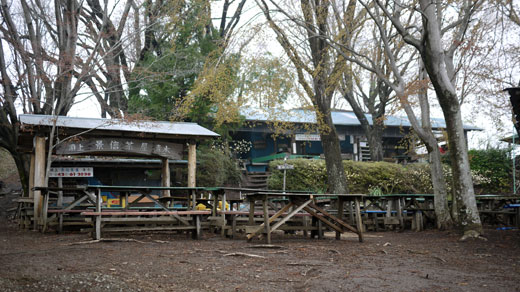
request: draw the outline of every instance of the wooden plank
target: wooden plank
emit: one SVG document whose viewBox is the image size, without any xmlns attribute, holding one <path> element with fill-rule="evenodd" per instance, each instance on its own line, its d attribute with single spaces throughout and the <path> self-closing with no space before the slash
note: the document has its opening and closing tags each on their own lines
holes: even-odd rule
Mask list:
<svg viewBox="0 0 520 292">
<path fill-rule="evenodd" d="M 293 203 L 289 203 L 281 209 L 271 217 L 269 219 L 269 224 L 270 224 L 284 213 L 292 206 L 293 206 Z M 257 234 L 261 232 L 265 225 L 265 222 L 258 226 L 257 225 L 257 229 L 253 232 L 252 233 L 247 235 L 247 238 L 250 239 L 254 237 Z M 255 224 L 253 223 L 255 222 L 251 223 L 251 217 L 248 219 L 250 219 L 249 223 L 250 225 Z"/>
<path fill-rule="evenodd" d="M 170 224 L 179 223 L 177 219 L 173 217 L 169 216 L 163 216 L 159 217 L 102 217 L 101 221 L 106 223 L 110 223 L 133 224 L 146 224 L 155 223 L 159 224 L 161 223 L 166 224 Z"/>
<path fill-rule="evenodd" d="M 296 226 L 282 225 L 276 230 L 287 231 L 317 231 L 319 227 L 313 226 Z M 238 224 L 237 229 L 245 230 L 245 233 L 251 233 L 255 231 L 258 227 L 258 225 L 248 226 L 250 225 L 239 225 Z"/>
<path fill-rule="evenodd" d="M 341 228 L 329 221 L 307 206 L 306 205 L 303 209 L 308 212 L 316 218 L 330 227 L 336 231 L 341 232 L 342 234 L 343 230 Z"/>
<path fill-rule="evenodd" d="M 203 211 L 205 210 L 196 211 L 190 210 L 192 211 L 149 211 L 151 212 L 143 211 L 104 211 L 100 212 L 86 211 L 81 213 L 81 215 L 88 216 L 106 215 L 115 216 L 138 216 L 161 215 L 210 215 L 212 211 Z"/>
<path fill-rule="evenodd" d="M 304 208 L 312 202 L 312 199 L 306 201 L 299 206 L 298 206 L 294 209 L 285 217 L 274 225 L 271 229 L 271 232 L 276 230 L 277 229 L 283 224 L 293 217 L 293 216 Z M 292 202 L 287 205 L 284 208 L 294 203 L 292 203 Z"/>
<path fill-rule="evenodd" d="M 355 233 L 358 233 L 358 230 L 333 215 L 329 213 L 325 210 L 319 207 L 314 204 L 310 204 L 309 206 L 314 209 L 318 211 L 327 217 L 328 217 L 333 220 L 340 225 L 346 228 Z"/>
<path fill-rule="evenodd" d="M 179 230 L 194 230 L 196 227 L 192 225 L 190 226 L 156 226 L 134 227 L 104 227 L 103 230 L 105 232 L 119 232 L 138 231 L 158 231 Z M 85 230 L 89 230 L 87 229 L 82 229 L 82 231 Z"/>
</svg>

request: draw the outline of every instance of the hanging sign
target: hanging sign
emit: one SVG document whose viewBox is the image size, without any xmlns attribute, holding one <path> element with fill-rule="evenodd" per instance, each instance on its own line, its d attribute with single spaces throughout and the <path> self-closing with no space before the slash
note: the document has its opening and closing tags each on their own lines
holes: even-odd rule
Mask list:
<svg viewBox="0 0 520 292">
<path fill-rule="evenodd" d="M 284 164 L 282 165 L 278 165 L 277 168 L 279 170 L 283 170 L 294 169 L 294 165 L 288 164 Z"/>
<path fill-rule="evenodd" d="M 148 140 L 127 139 L 119 138 L 88 138 L 77 141 L 68 141 L 57 146 L 56 153 L 61 155 L 93 153 L 122 154 L 131 153 L 144 155 L 165 157 L 171 159 L 182 159 L 182 155 L 183 145 L 176 143 L 160 142 Z"/>
<path fill-rule="evenodd" d="M 93 168 L 91 167 L 50 167 L 49 177 L 93 177 Z"/>
</svg>

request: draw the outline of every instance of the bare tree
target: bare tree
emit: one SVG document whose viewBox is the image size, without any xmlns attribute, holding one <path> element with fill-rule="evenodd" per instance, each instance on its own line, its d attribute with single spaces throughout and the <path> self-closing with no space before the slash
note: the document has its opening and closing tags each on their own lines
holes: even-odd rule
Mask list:
<svg viewBox="0 0 520 292">
<path fill-rule="evenodd" d="M 369 142 L 371 161 L 382 161 L 384 156 L 383 141 L 384 121 L 388 105 L 394 101 L 391 88 L 373 72 L 367 71 L 363 69 L 355 70 L 356 62 L 350 62 L 345 65 L 350 68 L 343 73 L 343 78 L 339 89 L 342 96 L 346 99 L 360 123 Z M 377 29 L 373 26 L 367 29 L 367 17 L 365 9 L 357 7 L 357 1 L 332 1 L 334 16 L 331 20 L 335 29 L 331 30 L 330 39 L 338 43 L 343 47 L 353 48 L 357 51 L 364 51 L 383 72 L 384 76 L 388 76 L 391 72 L 387 65 L 384 51 L 381 46 L 381 41 L 377 34 Z M 369 113 L 372 118 L 371 123 L 364 113 Z M 344 57 L 352 54 L 344 51 Z M 368 40 L 367 34 L 373 38 Z M 399 51 L 403 46 L 395 48 Z"/>
<path fill-rule="evenodd" d="M 463 128 L 460 102 L 456 87 L 457 73 L 455 69 L 455 55 L 462 44 L 473 16 L 483 1 L 456 1 L 449 4 L 451 10 L 456 10 L 456 19 L 449 23 L 444 23 L 444 19 L 449 19 L 445 13 L 445 7 L 442 3 L 429 0 L 420 0 L 417 6 L 396 0 L 391 6 L 377 0 L 377 5 L 390 20 L 405 42 L 414 47 L 419 53 L 424 63 L 425 69 L 432 83 L 445 118 L 448 136 L 449 150 L 451 158 L 454 184 L 454 195 L 458 213 L 454 214 L 455 220 L 461 224 L 464 229 L 463 239 L 470 237 L 478 237 L 482 232 L 482 227 L 476 203 L 469 163 L 466 140 Z M 419 12 L 422 21 L 420 27 L 406 27 L 402 22 L 403 14 Z"/>
<path fill-rule="evenodd" d="M 81 88 L 84 76 L 78 76 L 74 70 L 76 62 L 79 57 L 77 50 L 78 26 L 78 17 L 81 12 L 81 5 L 76 1 L 69 1 L 57 0 L 53 4 L 43 3 L 38 0 L 29 1 L 21 0 L 18 7 L 15 3 L 8 4 L 6 0 L 2 0 L 0 14 L 3 20 L 0 26 L 3 42 L 7 43 L 7 48 L 1 45 L 0 66 L 3 94 L 1 101 L 0 145 L 9 151 L 16 162 L 22 183 L 26 192 L 28 184 L 28 157 L 17 151 L 18 127 L 17 110 L 15 104 L 20 103 L 24 113 L 65 115 L 73 105 L 76 94 Z"/>
<path fill-rule="evenodd" d="M 378 6 L 373 6 L 361 2 L 365 10 L 370 17 L 377 32 L 376 40 L 381 40 L 380 45 L 382 52 L 380 56 L 383 60 L 378 59 L 358 48 L 353 47 L 351 43 L 343 43 L 333 38 L 329 40 L 334 48 L 347 60 L 374 74 L 379 81 L 384 83 L 395 95 L 404 109 L 413 128 L 426 147 L 430 156 L 430 163 L 432 180 L 435 196 L 435 211 L 439 229 L 445 229 L 451 227 L 452 223 L 447 197 L 446 183 L 443 172 L 437 141 L 433 133 L 430 120 L 430 111 L 427 93 L 428 81 L 422 68 L 417 75 L 410 74 L 410 65 L 417 61 L 413 51 L 408 50 L 403 41 L 395 41 L 395 30 L 382 15 Z M 415 114 L 409 97 L 417 93 L 421 112 L 420 122 Z M 409 17 L 408 24 L 412 23 L 414 19 Z"/>
<path fill-rule="evenodd" d="M 300 5 L 297 9 L 297 15 L 288 13 L 296 7 L 284 9 L 274 1 L 269 1 L 276 9 L 271 11 L 267 1 L 259 0 L 258 4 L 264 13 L 269 25 L 276 35 L 278 41 L 294 66 L 297 73 L 299 83 L 312 103 L 317 119 L 318 128 L 324 151 L 328 178 L 329 190 L 334 193 L 347 193 L 347 184 L 341 158 L 339 139 L 331 115 L 331 102 L 344 66 L 344 60 L 334 52 L 326 40 L 316 36 L 322 36 L 328 34 L 328 22 L 330 3 L 326 1 L 300 1 Z M 279 12 L 282 16 L 281 22 L 288 22 L 287 26 L 281 27 L 281 23 L 272 15 L 273 11 Z M 296 35 L 292 35 L 289 26 L 294 26 L 297 31 L 292 31 Z"/>
</svg>

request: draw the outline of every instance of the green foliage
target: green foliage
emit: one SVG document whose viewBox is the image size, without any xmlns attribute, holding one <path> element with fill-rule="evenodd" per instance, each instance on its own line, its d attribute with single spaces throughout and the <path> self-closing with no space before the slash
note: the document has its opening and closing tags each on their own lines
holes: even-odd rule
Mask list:
<svg viewBox="0 0 520 292">
<path fill-rule="evenodd" d="M 240 180 L 240 171 L 235 160 L 230 157 L 226 152 L 219 149 L 206 146 L 199 146 L 197 152 L 197 159 L 198 163 L 197 168 L 197 186 L 205 186 L 209 187 L 214 186 L 237 186 Z"/>
<path fill-rule="evenodd" d="M 382 162 L 365 162 L 343 161 L 343 165 L 345 170 L 350 193 L 359 193 L 379 195 L 383 194 L 402 193 L 433 193 L 431 182 L 429 165 L 425 164 L 400 165 L 392 163 Z M 287 162 L 294 165 L 296 169 L 287 171 L 286 185 L 288 190 L 306 190 L 323 193 L 327 191 L 327 180 L 324 160 L 295 159 Z M 272 174 L 268 182 L 270 189 L 281 189 L 283 184 L 283 171 L 276 170 L 276 166 L 285 162 L 278 160 L 270 163 Z"/>
<path fill-rule="evenodd" d="M 208 55 L 218 50 L 219 34 L 212 28 L 210 19 L 207 15 L 208 4 L 203 1 L 191 0 L 193 1 L 166 1 L 163 8 L 163 21 L 158 21 L 152 25 L 156 33 L 149 45 L 154 49 L 145 50 L 139 61 L 132 72 L 131 81 L 129 85 L 129 113 L 141 113 L 146 116 L 161 120 L 167 120 L 184 118 L 184 113 L 177 113 L 176 109 L 180 106 L 191 89 L 198 75 L 202 71 Z M 150 35 L 144 38 L 152 38 Z M 207 110 L 206 106 L 201 108 Z"/>
<path fill-rule="evenodd" d="M 509 156 L 510 149 L 488 149 L 484 150 L 470 150 L 469 153 L 470 166 L 472 173 L 476 193 L 505 193 L 511 191 L 512 175 L 512 162 Z"/>
</svg>

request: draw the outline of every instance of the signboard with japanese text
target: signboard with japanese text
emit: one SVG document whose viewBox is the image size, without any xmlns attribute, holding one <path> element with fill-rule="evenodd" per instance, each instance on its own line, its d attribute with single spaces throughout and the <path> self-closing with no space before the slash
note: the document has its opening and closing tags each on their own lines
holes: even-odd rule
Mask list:
<svg viewBox="0 0 520 292">
<path fill-rule="evenodd" d="M 49 177 L 92 177 L 94 176 L 92 167 L 50 167 Z"/>
<path fill-rule="evenodd" d="M 144 155 L 164 157 L 170 159 L 182 159 L 182 155 L 183 145 L 176 143 L 160 142 L 144 140 L 117 138 L 89 138 L 76 141 L 70 141 L 57 145 L 56 153 L 63 155 L 74 154 L 103 153 L 130 154 L 132 153 Z"/>
<path fill-rule="evenodd" d="M 321 138 L 319 134 L 296 134 L 295 136 L 295 140 L 298 141 L 321 141 Z M 346 139 L 346 135 L 342 134 L 338 134 L 338 136 L 339 140 L 343 141 Z"/>
<path fill-rule="evenodd" d="M 282 165 L 278 165 L 277 168 L 279 170 L 285 170 L 294 169 L 294 165 L 288 164 L 284 164 Z"/>
</svg>

